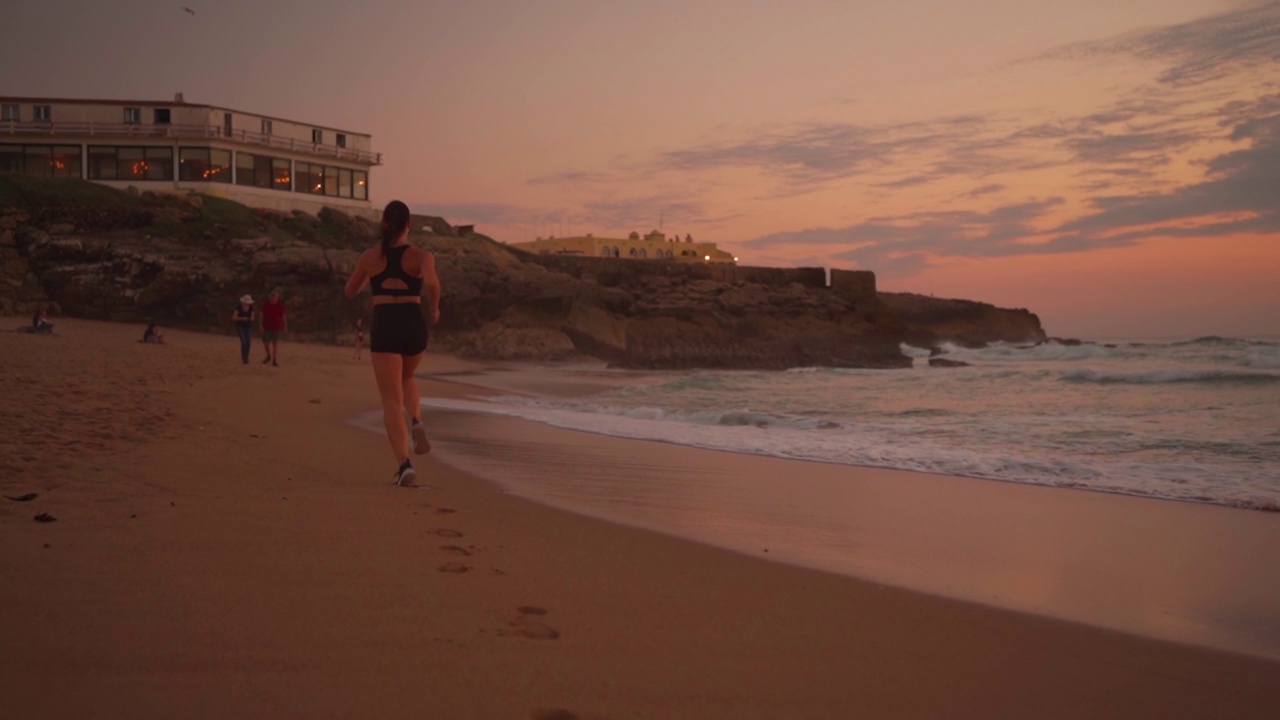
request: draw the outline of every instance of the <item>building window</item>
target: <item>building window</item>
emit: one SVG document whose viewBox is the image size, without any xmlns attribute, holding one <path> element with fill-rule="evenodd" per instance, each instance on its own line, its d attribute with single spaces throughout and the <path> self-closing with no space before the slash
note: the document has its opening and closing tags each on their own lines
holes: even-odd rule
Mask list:
<svg viewBox="0 0 1280 720">
<path fill-rule="evenodd" d="M 290 190 L 290 183 L 289 160 L 245 153 L 236 153 L 236 174 L 235 181 L 237 185 Z"/>
<path fill-rule="evenodd" d="M 319 129 L 312 129 L 311 133 L 312 139 L 312 143 L 318 145 L 323 143 L 323 131 Z"/>
<path fill-rule="evenodd" d="M 346 169 L 339 169 L 338 176 L 338 196 L 345 198 L 353 198 L 353 171 Z"/>
<path fill-rule="evenodd" d="M 33 105 L 33 119 L 36 121 L 51 121 L 51 105 Z"/>
<path fill-rule="evenodd" d="M 62 146 L 10 144 L 12 145 L 0 145 L 0 173 L 13 173 L 41 177 L 62 177 L 77 178 L 81 177 L 81 150 L 79 146 Z"/>
<path fill-rule="evenodd" d="M 167 108 L 157 108 L 153 110 L 153 124 L 171 124 L 171 110 Z"/>
<path fill-rule="evenodd" d="M 272 120 L 268 119 L 261 119 L 261 133 L 264 135 L 272 135 L 273 128 L 272 124 Z"/>
<path fill-rule="evenodd" d="M 338 148 L 346 148 L 346 135 L 342 133 L 338 133 L 335 137 L 335 141 Z"/>
<path fill-rule="evenodd" d="M 272 161 L 273 183 L 273 188 L 280 190 L 292 190 L 292 174 L 290 166 L 290 161 L 285 159 L 275 158 Z"/>
<path fill-rule="evenodd" d="M 647 252 L 645 248 L 640 248 L 638 252 L 638 256 L 641 258 L 647 258 Z"/>
<path fill-rule="evenodd" d="M 19 174 L 24 172 L 24 159 L 23 146 L 14 144 L 0 144 L 0 173 L 15 173 Z"/>
<path fill-rule="evenodd" d="M 123 122 L 126 124 L 141 124 L 141 108 L 133 107 L 125 107 L 123 110 Z"/>
<path fill-rule="evenodd" d="M 298 192 L 316 194 L 323 194 L 324 188 L 324 170 L 323 166 L 300 162 L 295 162 L 295 177 L 294 190 Z"/>
<path fill-rule="evenodd" d="M 179 149 L 179 179 L 183 181 L 231 183 L 231 151 L 207 148 L 194 148 L 184 147 Z"/>
<path fill-rule="evenodd" d="M 20 105 L 16 104 L 4 104 L 0 106 L 0 121 L 15 122 L 20 121 Z"/>
<path fill-rule="evenodd" d="M 368 186 L 367 173 L 362 171 L 354 171 L 353 175 L 354 179 L 354 198 L 358 200 L 368 200 Z"/>
<path fill-rule="evenodd" d="M 169 147 L 136 147 L 90 146 L 88 150 L 88 177 L 92 180 L 126 180 L 169 181 L 173 180 L 173 150 Z"/>
<path fill-rule="evenodd" d="M 335 167 L 325 167 L 325 194 L 329 196 L 338 196 L 339 192 L 339 169 Z"/>
</svg>

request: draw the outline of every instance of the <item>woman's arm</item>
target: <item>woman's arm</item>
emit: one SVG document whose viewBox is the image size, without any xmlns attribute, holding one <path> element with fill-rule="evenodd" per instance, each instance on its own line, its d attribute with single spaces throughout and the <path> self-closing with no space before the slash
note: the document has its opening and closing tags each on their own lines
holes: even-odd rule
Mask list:
<svg viewBox="0 0 1280 720">
<path fill-rule="evenodd" d="M 345 295 L 349 298 L 355 298 L 363 289 L 368 280 L 368 272 L 366 268 L 366 260 L 370 251 L 366 251 L 359 259 L 353 272 L 346 284 L 344 290 Z"/>
<path fill-rule="evenodd" d="M 441 292 L 441 287 L 434 261 L 433 253 L 424 251 L 423 255 L 422 272 L 430 312 L 431 324 L 435 324 L 439 321 L 440 313 L 439 307 Z"/>
</svg>

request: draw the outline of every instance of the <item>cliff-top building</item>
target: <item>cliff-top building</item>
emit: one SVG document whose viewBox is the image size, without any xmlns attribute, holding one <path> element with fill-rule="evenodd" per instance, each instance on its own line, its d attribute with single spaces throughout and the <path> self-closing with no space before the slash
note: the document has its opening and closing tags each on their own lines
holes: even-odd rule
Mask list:
<svg viewBox="0 0 1280 720">
<path fill-rule="evenodd" d="M 381 162 L 380 154 L 372 152 L 370 135 L 324 126 L 188 102 L 178 93 L 173 102 L 0 97 L 0 171 L 38 176 L 80 178 L 114 187 L 161 191 L 188 190 L 225 197 L 250 206 L 286 210 L 302 209 L 313 212 L 326 205 L 345 210 L 369 211 L 369 170 Z"/>
<path fill-rule="evenodd" d="M 729 253 L 717 248 L 714 243 L 694 242 L 688 234 L 683 242 L 673 235 L 670 239 L 662 231 L 654 230 L 643 237 L 633 231 L 627 239 L 598 238 L 591 235 L 561 238 L 550 237 L 522 243 L 511 243 L 512 246 L 533 253 L 593 257 L 609 257 L 652 260 L 656 259 L 685 262 L 736 263 L 737 259 Z"/>
</svg>

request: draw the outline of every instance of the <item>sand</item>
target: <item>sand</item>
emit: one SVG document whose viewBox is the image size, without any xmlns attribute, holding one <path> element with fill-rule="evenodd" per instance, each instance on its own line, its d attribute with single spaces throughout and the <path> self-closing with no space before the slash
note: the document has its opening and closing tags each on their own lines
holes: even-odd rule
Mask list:
<svg viewBox="0 0 1280 720">
<path fill-rule="evenodd" d="M 792 718 L 886 718 L 1273 717 L 1280 702 L 1280 662 L 1145 638 L 948 599 L 764 560 L 534 504 L 428 458 L 418 463 L 424 491 L 392 487 L 393 462 L 385 439 L 350 426 L 350 419 L 374 407 L 373 374 L 346 349 L 282 343 L 281 368 L 239 365 L 236 339 L 170 331 L 168 346 L 140 346 L 141 327 L 63 320 L 54 338 L 0 332 L 0 495 L 40 494 L 30 502 L 0 501 L 0 696 L 10 717 Z M 470 364 L 431 355 L 428 371 L 462 373 Z M 463 394 L 461 385 L 425 381 L 428 394 Z"/>
</svg>

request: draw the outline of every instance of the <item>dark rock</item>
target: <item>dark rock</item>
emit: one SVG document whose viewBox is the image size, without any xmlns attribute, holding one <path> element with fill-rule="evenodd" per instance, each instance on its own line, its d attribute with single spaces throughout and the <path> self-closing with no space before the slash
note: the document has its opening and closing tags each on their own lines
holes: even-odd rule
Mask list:
<svg viewBox="0 0 1280 720">
<path fill-rule="evenodd" d="M 476 233 L 458 239 L 444 218 L 413 216 L 410 239 L 433 252 L 444 290 L 440 323 L 432 329 L 432 348 L 479 359 L 566 360 L 594 357 L 627 368 L 785 368 L 803 366 L 898 368 L 912 365 L 899 346 L 937 347 L 943 341 L 969 346 L 1044 339 L 1037 317 L 1024 310 L 1005 310 L 981 303 L 874 292 L 874 275 L 842 270 L 840 289 L 826 287 L 826 272 L 820 268 L 756 268 L 706 264 L 529 255 Z M 197 195 L 135 199 L 113 190 L 106 206 L 69 211 L 80 234 L 56 237 L 46 231 L 57 219 L 30 208 L 0 209 L 0 219 L 12 228 L 0 229 L 0 311 L 29 312 L 37 302 L 53 301 L 70 316 L 136 322 L 151 318 L 168 327 L 230 332 L 227 316 L 240 294 L 263 295 L 276 288 L 289 309 L 291 337 L 345 343 L 356 317 L 370 318 L 369 296 L 348 301 L 341 289 L 362 251 L 377 244 L 377 225 L 331 208 L 316 214 L 247 209 L 224 200 L 204 202 Z"/>
<path fill-rule="evenodd" d="M 963 367 L 967 367 L 971 365 L 967 362 L 938 357 L 931 357 L 928 364 L 932 367 L 942 367 L 946 368 Z"/>
</svg>

